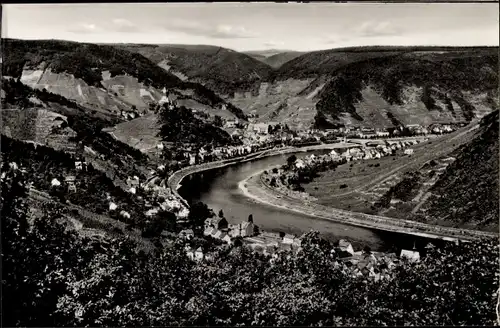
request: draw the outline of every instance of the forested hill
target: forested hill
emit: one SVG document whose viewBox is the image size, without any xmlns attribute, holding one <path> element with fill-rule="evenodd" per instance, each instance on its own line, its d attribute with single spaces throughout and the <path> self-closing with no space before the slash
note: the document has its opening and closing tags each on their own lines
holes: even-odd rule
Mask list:
<svg viewBox="0 0 500 328">
<path fill-rule="evenodd" d="M 153 63 L 142 55 L 108 46 L 67 41 L 51 40 L 38 40 L 34 41 L 11 39 L 2 39 L 2 44 L 4 56 L 3 69 L 3 75 L 7 76 L 20 77 L 24 67 L 35 68 L 44 62 L 44 68 L 49 69 L 56 73 L 63 72 L 73 75 L 77 78 L 81 78 L 89 85 L 101 87 L 102 71 L 109 71 L 112 76 L 128 74 L 137 77 L 139 81 L 149 83 L 159 88 L 164 86 L 169 87 L 181 86 L 182 82 L 179 78 L 159 68 Z"/>
<path fill-rule="evenodd" d="M 494 105 L 494 94 L 498 85 L 498 54 L 496 48 L 438 53 L 434 52 L 423 53 L 417 52 L 409 52 L 395 55 L 392 51 L 389 56 L 369 59 L 349 64 L 335 71 L 336 76 L 328 82 L 319 95 L 319 100 L 316 106 L 317 110 L 336 119 L 341 112 L 356 114 L 355 103 L 364 101 L 363 90 L 368 87 L 374 90 L 390 105 L 396 105 L 403 106 L 408 100 L 411 88 L 418 88 L 423 90 L 418 96 L 427 110 L 448 111 L 455 115 L 454 110 L 459 106 L 465 121 L 474 118 L 474 107 L 463 93 L 468 92 L 485 92 L 489 94 L 484 100 L 484 105 Z"/>
<path fill-rule="evenodd" d="M 165 141 L 170 142 L 176 142 L 202 144 L 211 143 L 217 145 L 227 145 L 233 143 L 233 140 L 227 132 L 194 116 L 192 112 L 183 107 L 181 107 L 174 110 L 162 109 L 158 118 L 161 125 L 159 133 L 160 137 Z"/>
<path fill-rule="evenodd" d="M 157 91 L 149 89 L 151 96 L 161 97 L 160 90 L 164 87 L 174 90 L 185 90 L 190 97 L 211 106 L 215 106 L 225 102 L 211 90 L 195 82 L 185 82 L 160 67 L 144 56 L 136 52 L 132 52 L 108 45 L 102 45 L 55 40 L 30 40 L 2 39 L 3 64 L 2 69 L 3 75 L 16 78 L 20 78 L 25 70 L 31 70 L 29 80 L 40 88 L 45 84 L 49 87 L 55 87 L 67 98 L 70 94 L 76 99 L 80 97 L 80 101 L 91 101 L 94 97 L 93 105 L 102 106 L 103 98 L 110 98 L 105 105 L 109 107 L 116 104 L 120 107 L 123 103 L 138 105 L 143 94 L 139 89 L 153 87 Z M 36 77 L 32 72 L 37 70 L 45 72 L 49 69 L 52 74 L 66 73 L 82 80 L 90 87 L 96 87 L 95 91 L 88 91 L 80 85 L 77 89 L 74 81 L 69 80 L 65 82 L 59 77 L 39 77 L 39 81 L 31 80 Z M 125 94 L 118 95 L 112 84 L 123 85 Z M 243 112 L 234 106 L 228 106 L 230 110 L 238 116 L 244 118 Z M 134 77 L 137 81 L 130 81 Z M 63 83 L 68 85 L 54 85 Z"/>
<path fill-rule="evenodd" d="M 498 182 L 499 174 L 499 111 L 497 110 L 482 119 L 479 129 L 479 135 L 469 143 L 457 150 L 456 155 L 456 161 L 451 164 L 432 188 L 433 195 L 429 200 L 426 206 L 427 216 L 455 222 L 469 222 L 484 227 L 494 227 L 498 230 L 499 210 L 499 186 Z"/>
<path fill-rule="evenodd" d="M 248 86 L 266 80 L 273 69 L 268 65 L 246 54 L 222 47 L 199 45 L 115 45 L 120 49 L 125 49 L 132 52 L 140 53 L 164 69 L 177 75 L 184 79 L 201 83 L 220 94 L 228 94 L 236 89 L 244 89 Z"/>
</svg>

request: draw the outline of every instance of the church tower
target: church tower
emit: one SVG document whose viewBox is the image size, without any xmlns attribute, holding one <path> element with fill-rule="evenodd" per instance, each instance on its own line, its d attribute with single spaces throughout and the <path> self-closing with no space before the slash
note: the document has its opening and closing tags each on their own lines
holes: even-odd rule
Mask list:
<svg viewBox="0 0 500 328">
<path fill-rule="evenodd" d="M 159 102 L 160 106 L 166 103 L 169 104 L 169 100 L 166 95 L 167 91 L 165 87 L 164 87 L 162 91 L 163 93 L 163 95 Z"/>
</svg>

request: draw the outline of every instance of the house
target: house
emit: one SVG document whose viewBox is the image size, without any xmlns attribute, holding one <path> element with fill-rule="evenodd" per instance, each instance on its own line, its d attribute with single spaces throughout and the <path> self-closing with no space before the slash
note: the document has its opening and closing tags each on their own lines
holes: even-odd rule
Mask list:
<svg viewBox="0 0 500 328">
<path fill-rule="evenodd" d="M 389 136 L 389 132 L 385 131 L 377 131 L 376 134 L 377 137 L 387 137 Z"/>
<path fill-rule="evenodd" d="M 83 162 L 81 161 L 75 161 L 75 169 L 78 170 L 83 170 Z"/>
<path fill-rule="evenodd" d="M 196 156 L 193 154 L 189 154 L 189 165 L 195 165 L 196 163 Z"/>
<path fill-rule="evenodd" d="M 192 229 L 187 229 L 180 231 L 179 236 L 179 237 L 183 239 L 188 240 L 192 239 L 194 237 L 194 233 Z"/>
<path fill-rule="evenodd" d="M 212 227 L 219 230 L 227 229 L 228 227 L 228 223 L 226 219 L 224 218 L 217 217 L 213 218 L 209 218 L 205 220 L 205 228 L 210 227 Z"/>
<path fill-rule="evenodd" d="M 164 147 L 163 143 L 160 143 L 156 145 L 156 148 L 159 150 L 163 150 L 164 148 Z"/>
<path fill-rule="evenodd" d="M 260 134 L 268 134 L 269 124 L 263 123 L 258 123 L 256 124 L 250 124 L 249 126 L 249 130 L 250 128 L 252 132 L 253 131 Z"/>
<path fill-rule="evenodd" d="M 234 120 L 227 120 L 224 127 L 227 128 L 234 128 L 238 125 L 239 121 L 236 119 Z"/>
<path fill-rule="evenodd" d="M 213 238 L 222 240 L 227 234 L 227 233 L 220 230 L 214 230 L 211 235 Z"/>
<path fill-rule="evenodd" d="M 339 242 L 338 246 L 335 251 L 339 254 L 340 257 L 346 257 L 353 256 L 355 252 L 351 244 L 352 243 L 350 243 L 343 239 L 342 238 Z"/>
<path fill-rule="evenodd" d="M 116 210 L 118 207 L 115 203 L 111 202 L 110 204 L 109 202 L 109 210 L 112 211 Z"/>
<path fill-rule="evenodd" d="M 151 217 L 157 214 L 160 211 L 156 208 L 152 208 L 154 209 L 150 209 L 144 214 L 148 217 Z"/>
<path fill-rule="evenodd" d="M 129 187 L 138 187 L 140 185 L 139 178 L 136 176 L 135 176 L 131 178 L 129 176 L 126 181 L 126 182 Z"/>
<path fill-rule="evenodd" d="M 296 159 L 295 166 L 297 169 L 304 168 L 305 166 L 305 164 L 303 160 L 302 159 L 298 159 L 297 161 Z"/>
<path fill-rule="evenodd" d="M 120 213 L 120 216 L 126 219 L 130 219 L 131 216 L 130 215 L 127 211 L 122 210 Z"/>
<path fill-rule="evenodd" d="M 166 104 L 170 104 L 170 100 L 169 99 L 166 95 L 167 91 L 165 87 L 164 87 L 162 91 L 163 95 L 159 101 L 160 106 L 161 105 Z"/>
<path fill-rule="evenodd" d="M 290 244 L 290 245 L 294 243 L 295 236 L 290 234 L 285 234 L 285 236 L 283 238 L 283 244 Z"/>
<path fill-rule="evenodd" d="M 400 257 L 402 258 L 406 258 L 413 262 L 419 261 L 420 259 L 420 254 L 418 251 L 412 250 L 404 250 L 404 248 L 401 252 Z"/>
<path fill-rule="evenodd" d="M 74 176 L 67 176 L 65 179 L 65 183 L 66 183 L 68 188 L 68 192 L 77 192 L 75 183 L 76 179 Z"/>
<path fill-rule="evenodd" d="M 224 241 L 228 244 L 231 244 L 232 243 L 232 239 L 230 235 L 228 234 L 227 234 L 221 239 Z"/>
<path fill-rule="evenodd" d="M 177 214 L 177 218 L 182 220 L 187 218 L 189 215 L 189 210 L 187 208 L 183 207 Z"/>
<path fill-rule="evenodd" d="M 336 158 L 340 155 L 334 150 L 333 149 L 330 153 L 330 155 L 332 158 Z"/>
<path fill-rule="evenodd" d="M 128 191 L 133 194 L 136 194 L 136 188 L 135 187 L 131 187 Z"/>
<path fill-rule="evenodd" d="M 404 152 L 405 155 L 407 155 L 411 156 L 413 154 L 414 150 L 410 148 L 409 149 L 405 149 Z"/>
<path fill-rule="evenodd" d="M 210 227 L 206 227 L 204 231 L 204 235 L 207 236 L 211 235 L 215 229 L 216 228 Z"/>
<path fill-rule="evenodd" d="M 52 178 L 51 185 L 53 187 L 57 187 L 61 185 L 60 181 L 58 179 L 54 178 L 53 180 Z"/>
<path fill-rule="evenodd" d="M 194 253 L 194 259 L 200 261 L 198 260 L 203 260 L 204 258 L 204 254 L 202 248 L 203 247 L 199 247 Z"/>
</svg>

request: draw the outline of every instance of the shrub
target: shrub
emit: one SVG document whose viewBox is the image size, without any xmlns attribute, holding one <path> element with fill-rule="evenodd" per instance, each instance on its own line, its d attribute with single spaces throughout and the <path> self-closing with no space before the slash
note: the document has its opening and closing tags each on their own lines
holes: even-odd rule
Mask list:
<svg viewBox="0 0 500 328">
<path fill-rule="evenodd" d="M 346 184 L 342 184 L 341 186 L 340 184 L 340 189 L 343 189 L 348 187 L 348 185 Z"/>
</svg>

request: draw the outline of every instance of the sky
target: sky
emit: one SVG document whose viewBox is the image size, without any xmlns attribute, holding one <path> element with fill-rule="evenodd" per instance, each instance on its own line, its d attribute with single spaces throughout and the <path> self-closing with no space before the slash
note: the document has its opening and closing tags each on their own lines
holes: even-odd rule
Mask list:
<svg viewBox="0 0 500 328">
<path fill-rule="evenodd" d="M 221 46 L 239 51 L 274 49 L 306 51 L 365 45 L 432 45 L 465 46 L 488 45 L 499 46 L 499 18 L 498 3 L 337 3 L 182 3 L 78 4 L 3 4 L 1 37 L 28 39 L 58 39 L 97 43 L 201 44 Z"/>
</svg>

